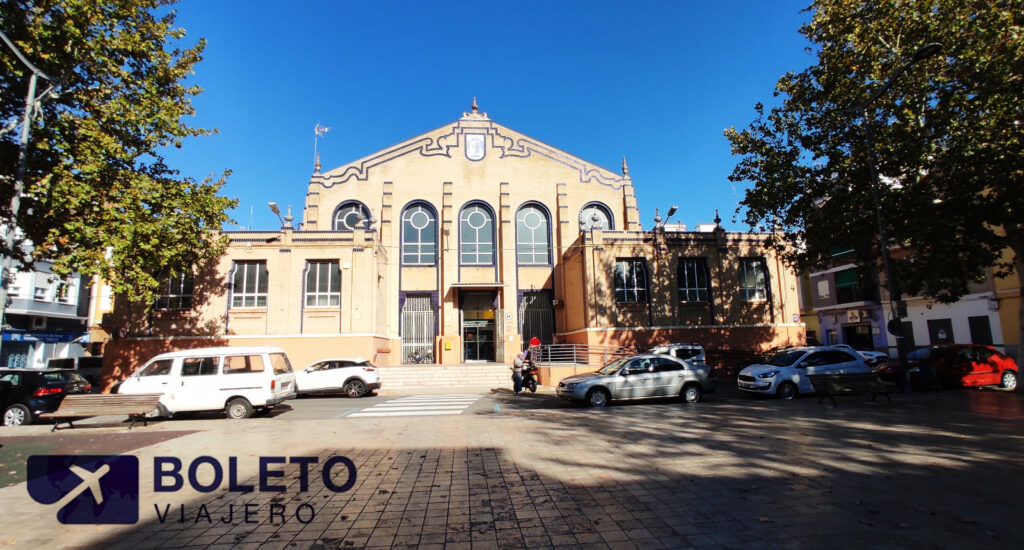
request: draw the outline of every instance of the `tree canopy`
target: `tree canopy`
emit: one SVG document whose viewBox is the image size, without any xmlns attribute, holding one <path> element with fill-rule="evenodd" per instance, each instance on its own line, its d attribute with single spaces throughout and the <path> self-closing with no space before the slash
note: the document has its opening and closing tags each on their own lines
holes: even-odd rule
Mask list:
<svg viewBox="0 0 1024 550">
<path fill-rule="evenodd" d="M 190 46 L 182 44 L 186 31 L 174 26 L 173 0 L 1 0 L 0 28 L 34 66 L 56 80 L 55 95 L 44 97 L 32 119 L 23 199 L 14 223 L 30 244 L 10 251 L 24 266 L 41 259 L 53 262 L 53 272 L 64 277 L 74 271 L 103 277 L 121 295 L 151 303 L 160 271 L 186 270 L 219 256 L 227 245 L 219 230 L 237 201 L 218 195 L 228 173 L 198 181 L 184 177 L 167 165 L 161 151 L 182 145 L 186 138 L 208 135 L 213 131 L 190 126 L 186 119 L 195 113 L 190 99 L 202 92 L 199 87 L 186 83 L 206 44 L 201 40 Z M 19 133 L 13 130 L 23 116 L 31 71 L 4 45 L 0 44 L 0 181 L 0 215 L 4 224 L 12 222 L 10 203 L 19 149 Z"/>
<path fill-rule="evenodd" d="M 750 227 L 780 232 L 775 240 L 790 261 L 803 269 L 827 264 L 835 247 L 853 247 L 864 265 L 880 265 L 878 227 L 875 216 L 866 132 L 870 131 L 876 162 L 882 182 L 880 199 L 891 247 L 909 256 L 896 265 L 896 279 L 903 292 L 952 302 L 968 292 L 968 284 L 984 278 L 988 267 L 996 277 L 1021 276 L 1024 259 L 1024 0 L 817 0 L 808 8 L 813 17 L 799 30 L 809 41 L 808 51 L 817 62 L 802 71 L 784 74 L 776 84 L 774 107 L 756 106 L 754 120 L 745 130 L 727 129 L 725 134 L 739 160 L 729 180 L 751 184 L 740 206 Z M 930 43 L 942 44 L 939 55 L 917 62 L 863 112 L 850 109 L 862 104 L 923 46 Z"/>
</svg>

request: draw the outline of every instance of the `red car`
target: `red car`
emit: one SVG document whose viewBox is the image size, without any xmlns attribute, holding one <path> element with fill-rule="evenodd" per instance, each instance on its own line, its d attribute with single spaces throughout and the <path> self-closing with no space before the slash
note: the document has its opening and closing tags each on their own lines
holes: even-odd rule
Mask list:
<svg viewBox="0 0 1024 550">
<path fill-rule="evenodd" d="M 1018 369 L 1015 361 L 990 346 L 967 344 L 955 344 L 922 348 L 908 354 L 907 359 L 912 385 L 916 387 L 971 387 L 997 385 L 1012 391 L 1017 387 Z M 899 360 L 891 360 L 877 370 L 882 379 L 895 382 L 899 381 Z"/>
</svg>

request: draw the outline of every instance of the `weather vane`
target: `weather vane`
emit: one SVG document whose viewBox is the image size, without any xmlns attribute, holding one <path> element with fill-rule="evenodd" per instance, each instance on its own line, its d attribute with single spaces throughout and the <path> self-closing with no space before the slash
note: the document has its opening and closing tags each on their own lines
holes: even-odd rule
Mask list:
<svg viewBox="0 0 1024 550">
<path fill-rule="evenodd" d="M 330 130 L 330 127 L 322 126 L 318 122 L 314 129 L 314 163 L 315 173 L 320 173 L 320 163 L 318 153 L 318 139 Z"/>
</svg>

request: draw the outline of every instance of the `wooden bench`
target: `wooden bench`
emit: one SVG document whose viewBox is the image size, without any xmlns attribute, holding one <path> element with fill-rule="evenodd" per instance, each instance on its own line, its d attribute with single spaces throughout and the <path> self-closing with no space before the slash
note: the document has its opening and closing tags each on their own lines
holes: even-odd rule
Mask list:
<svg viewBox="0 0 1024 550">
<path fill-rule="evenodd" d="M 819 395 L 819 405 L 826 398 L 830 399 L 835 407 L 837 403 L 833 396 L 839 395 L 870 394 L 872 402 L 876 400 L 877 396 L 884 395 L 891 404 L 892 400 L 889 394 L 892 389 L 889 385 L 879 379 L 876 373 L 852 373 L 848 374 L 807 375 L 815 390 Z"/>
<path fill-rule="evenodd" d="M 76 394 L 68 395 L 62 400 L 58 409 L 51 413 L 39 414 L 40 418 L 64 419 L 72 429 L 74 420 L 98 416 L 127 414 L 131 420 L 129 430 L 133 427 L 135 422 L 141 418 L 146 426 L 146 415 L 157 408 L 161 394 L 136 394 L 132 395 L 112 394 Z M 51 431 L 55 431 L 62 421 L 57 420 Z"/>
</svg>

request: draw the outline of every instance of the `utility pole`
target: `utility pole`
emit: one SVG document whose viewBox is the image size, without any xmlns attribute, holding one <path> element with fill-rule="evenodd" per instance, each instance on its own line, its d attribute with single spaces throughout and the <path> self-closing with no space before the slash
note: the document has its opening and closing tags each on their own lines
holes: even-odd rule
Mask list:
<svg viewBox="0 0 1024 550">
<path fill-rule="evenodd" d="M 10 218 L 5 228 L 5 238 L 2 262 L 0 266 L 0 333 L 2 333 L 6 311 L 8 304 L 9 285 L 12 275 L 14 249 L 17 239 L 17 218 L 24 189 L 24 184 L 32 117 L 42 100 L 46 97 L 52 95 L 56 84 L 56 80 L 42 72 L 30 62 L 4 33 L 0 32 L 0 38 L 15 55 L 31 72 L 22 123 L 14 186 L 9 208 Z M 39 78 L 50 81 L 51 85 L 40 95 L 36 96 L 37 82 Z M 0 345 L 2 345 L 2 337 L 0 337 Z"/>
</svg>

